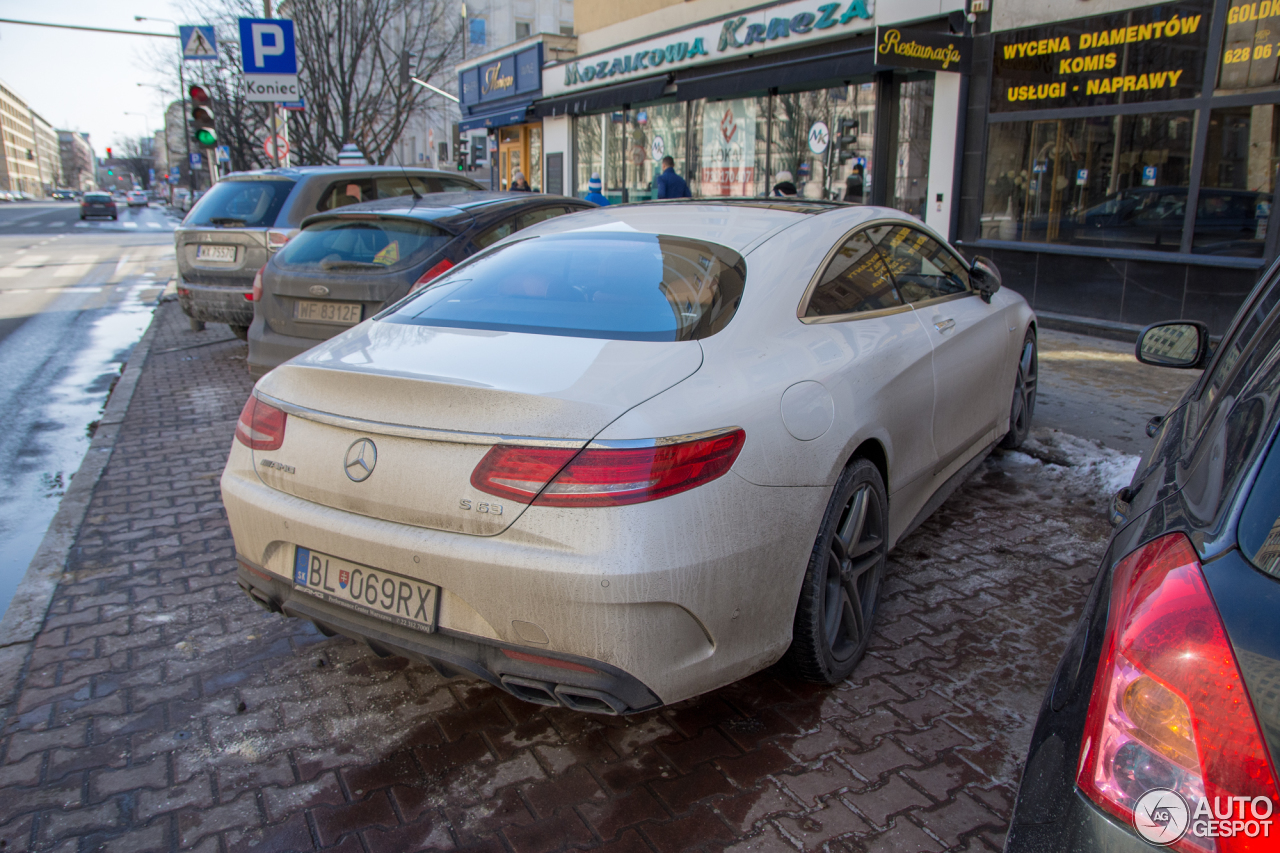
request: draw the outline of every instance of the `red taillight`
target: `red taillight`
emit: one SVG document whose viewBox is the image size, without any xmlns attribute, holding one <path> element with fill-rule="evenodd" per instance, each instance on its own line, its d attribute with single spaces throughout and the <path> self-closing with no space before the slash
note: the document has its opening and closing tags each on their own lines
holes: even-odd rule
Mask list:
<svg viewBox="0 0 1280 853">
<path fill-rule="evenodd" d="M 267 231 L 268 248 L 273 251 L 284 246 L 290 240 L 290 232 L 273 229 Z"/>
<path fill-rule="evenodd" d="M 451 261 L 447 259 L 443 259 L 424 273 L 414 284 L 408 292 L 412 293 L 420 289 L 445 272 L 452 268 L 455 264 Z"/>
<path fill-rule="evenodd" d="M 242 409 L 235 431 L 235 436 L 241 443 L 254 450 L 278 450 L 282 445 L 285 433 L 286 413 L 258 399 L 255 395 L 251 395 Z"/>
<path fill-rule="evenodd" d="M 263 288 L 263 274 L 266 267 L 265 265 L 258 270 L 254 278 L 252 286 L 252 293 L 244 295 L 248 301 L 257 302 L 261 300 Z"/>
<path fill-rule="evenodd" d="M 1254 803 L 1269 819 L 1277 804 L 1277 785 L 1260 730 L 1224 625 L 1208 591 L 1197 555 L 1186 535 L 1177 532 L 1153 541 L 1121 560 L 1114 571 L 1109 618 L 1102 655 L 1089 706 L 1077 780 L 1078 787 L 1103 808 L 1127 821 L 1134 820 L 1134 803 L 1146 792 L 1160 787 L 1177 791 L 1188 803 L 1188 832 L 1171 846 L 1179 851 L 1238 851 L 1272 849 L 1275 834 L 1247 833 L 1242 824 L 1256 815 Z M 1197 809 L 1202 822 L 1236 818 L 1236 804 L 1244 812 L 1240 833 L 1197 833 Z M 1218 810 L 1209 818 L 1203 817 L 1205 808 Z"/>
<path fill-rule="evenodd" d="M 499 445 L 491 449 L 473 472 L 470 483 L 478 490 L 524 503 L 533 502 L 541 506 L 582 507 L 620 506 L 655 500 L 689 490 L 725 475 L 744 445 L 745 432 L 739 429 L 708 438 L 639 448 L 590 448 L 582 450 Z"/>
</svg>

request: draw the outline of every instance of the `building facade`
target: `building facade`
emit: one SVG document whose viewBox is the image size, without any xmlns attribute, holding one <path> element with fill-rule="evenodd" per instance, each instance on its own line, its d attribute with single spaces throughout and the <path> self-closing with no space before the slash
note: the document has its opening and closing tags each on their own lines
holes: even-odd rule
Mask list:
<svg viewBox="0 0 1280 853">
<path fill-rule="evenodd" d="M 57 136 L 51 125 L 31 110 L 25 101 L 8 85 L 0 80 L 0 189 L 24 193 L 37 198 L 46 197 L 60 181 L 60 154 Z"/>
<path fill-rule="evenodd" d="M 959 162 L 956 141 L 965 111 L 965 66 L 969 49 L 963 0 L 897 3 L 856 0 L 840 3 L 800 0 L 747 7 L 725 0 L 693 0 L 677 3 L 654 0 L 636 7 L 642 14 L 628 17 L 629 7 L 581 0 L 577 55 L 544 65 L 542 95 L 534 110 L 543 117 L 543 146 L 547 162 L 564 161 L 563 193 L 582 195 L 593 172 L 602 175 L 605 195 L 616 202 L 652 199 L 663 158 L 670 155 L 695 197 L 771 195 L 780 182 L 794 183 L 799 197 L 884 204 L 912 213 L 948 236 L 953 230 Z M 916 47 L 938 43 L 946 62 L 923 61 L 893 46 Z M 877 52 L 877 28 L 889 49 Z"/>
<path fill-rule="evenodd" d="M 96 189 L 94 170 L 95 161 L 88 134 L 69 130 L 58 130 L 57 134 L 59 142 L 61 173 L 61 185 L 81 192 Z"/>
<path fill-rule="evenodd" d="M 1199 319 L 1221 334 L 1267 262 L 1276 256 L 1280 230 L 1269 223 L 1280 158 L 1280 74 L 1280 4 L 1205 0 L 1082 4 L 1060 0 L 997 0 L 990 31 L 977 36 L 970 88 L 970 120 L 964 142 L 965 169 L 959 241 L 969 250 L 992 256 L 1003 270 L 1005 283 L 1022 292 L 1040 314 L 1088 318 L 1129 333 L 1146 323 L 1173 318 Z"/>
</svg>

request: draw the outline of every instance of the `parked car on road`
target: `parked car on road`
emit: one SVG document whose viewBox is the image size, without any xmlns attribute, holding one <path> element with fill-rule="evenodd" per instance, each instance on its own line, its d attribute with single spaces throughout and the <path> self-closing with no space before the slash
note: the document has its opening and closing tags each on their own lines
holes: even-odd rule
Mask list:
<svg viewBox="0 0 1280 853">
<path fill-rule="evenodd" d="M 252 290 L 254 278 L 273 252 L 285 244 L 308 215 L 376 199 L 455 190 L 481 190 L 478 183 L 450 172 L 370 166 L 350 167 L 323 166 L 278 169 L 232 174 L 217 183 L 193 206 L 174 235 L 179 275 L 178 300 L 194 329 L 202 329 L 207 321 L 227 323 L 238 336 L 245 339 L 253 317 Z"/>
<path fill-rule="evenodd" d="M 149 200 L 146 193 L 138 188 L 127 193 L 126 197 L 127 203 L 129 207 L 144 207 L 148 206 Z"/>
<path fill-rule="evenodd" d="M 15 200 L 13 195 L 10 191 L 4 190 L 0 190 L 0 202 L 11 202 Z"/>
<path fill-rule="evenodd" d="M 556 196 L 468 191 L 392 198 L 350 206 L 304 219 L 301 231 L 261 269 L 254 290 L 254 321 L 249 329 L 249 372 L 259 375 L 370 316 L 427 283 L 472 254 L 517 231 L 550 218 L 594 207 L 589 202 Z"/>
<path fill-rule="evenodd" d="M 86 192 L 82 197 L 80 205 L 80 219 L 84 220 L 92 216 L 108 216 L 114 220 L 118 217 L 116 201 L 109 192 Z"/>
<path fill-rule="evenodd" d="M 1137 344 L 1137 360 L 1162 367 L 1206 369 L 1168 413 L 1148 425 L 1155 442 L 1128 485 L 1113 498 L 1112 520 L 1116 527 L 1083 614 L 1046 695 L 1035 728 L 1005 850 L 1009 853 L 1049 851 L 1150 851 L 1153 843 L 1179 851 L 1275 850 L 1280 843 L 1276 757 L 1280 752 L 1280 627 L 1280 442 L 1280 264 L 1272 264 L 1214 353 L 1205 325 L 1180 319 L 1145 328 Z"/>
<path fill-rule="evenodd" d="M 797 677 L 833 685 L 852 673 L 870 642 L 888 551 L 963 482 L 995 445 L 1017 446 L 1029 432 L 1037 380 L 1035 315 L 987 261 L 968 262 L 931 229 L 896 210 L 824 202 L 763 200 L 679 201 L 599 208 L 540 222 L 468 258 L 405 299 L 264 375 L 243 410 L 221 484 L 239 561 L 238 582 L 261 605 L 367 642 L 377 652 L 425 659 L 443 673 L 483 679 L 531 702 L 603 713 L 628 713 L 683 699 L 742 678 L 781 659 Z"/>
<path fill-rule="evenodd" d="M 75 196 L 75 191 L 70 189 L 55 189 L 51 195 L 54 200 L 74 200 Z"/>
</svg>

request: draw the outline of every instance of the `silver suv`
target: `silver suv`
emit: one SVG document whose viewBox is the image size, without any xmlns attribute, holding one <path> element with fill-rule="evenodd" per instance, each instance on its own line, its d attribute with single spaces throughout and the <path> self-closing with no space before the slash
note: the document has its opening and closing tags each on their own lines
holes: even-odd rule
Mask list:
<svg viewBox="0 0 1280 853">
<path fill-rule="evenodd" d="M 200 198 L 175 232 L 179 301 L 194 330 L 203 329 L 206 322 L 227 323 L 238 337 L 245 339 L 253 317 L 253 280 L 273 252 L 285 244 L 308 215 L 366 201 L 439 192 L 484 189 L 474 181 L 452 172 L 384 166 L 316 166 L 234 173 L 223 178 Z"/>
</svg>

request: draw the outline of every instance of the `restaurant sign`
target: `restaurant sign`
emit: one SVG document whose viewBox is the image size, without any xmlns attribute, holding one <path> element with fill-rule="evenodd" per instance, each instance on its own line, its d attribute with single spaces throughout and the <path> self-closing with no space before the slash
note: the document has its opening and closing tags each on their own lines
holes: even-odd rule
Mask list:
<svg viewBox="0 0 1280 853">
<path fill-rule="evenodd" d="M 498 101 L 518 95 L 535 96 L 540 87 L 541 75 L 542 44 L 538 43 L 519 51 L 471 67 L 459 72 L 459 89 L 461 93 L 461 103 L 465 106 L 480 105 L 490 101 Z"/>
<path fill-rule="evenodd" d="M 1187 0 L 1177 3 L 1165 3 L 1122 12 L 995 34 L 991 102 L 991 112 L 1133 103 L 1197 97 L 1201 88 L 1212 10 L 1212 0 Z"/>
<path fill-rule="evenodd" d="M 822 3 L 817 0 L 797 0 L 715 20 L 691 28 L 549 66 L 544 73 L 543 95 L 554 95 L 656 74 L 672 69 L 776 49 L 783 49 L 814 41 L 871 30 L 876 0 L 850 0 Z"/>
<path fill-rule="evenodd" d="M 877 27 L 875 45 L 876 65 L 902 67 L 957 73 L 967 72 L 970 54 L 970 40 L 962 36 L 932 31 L 917 31 L 895 27 Z"/>
</svg>

